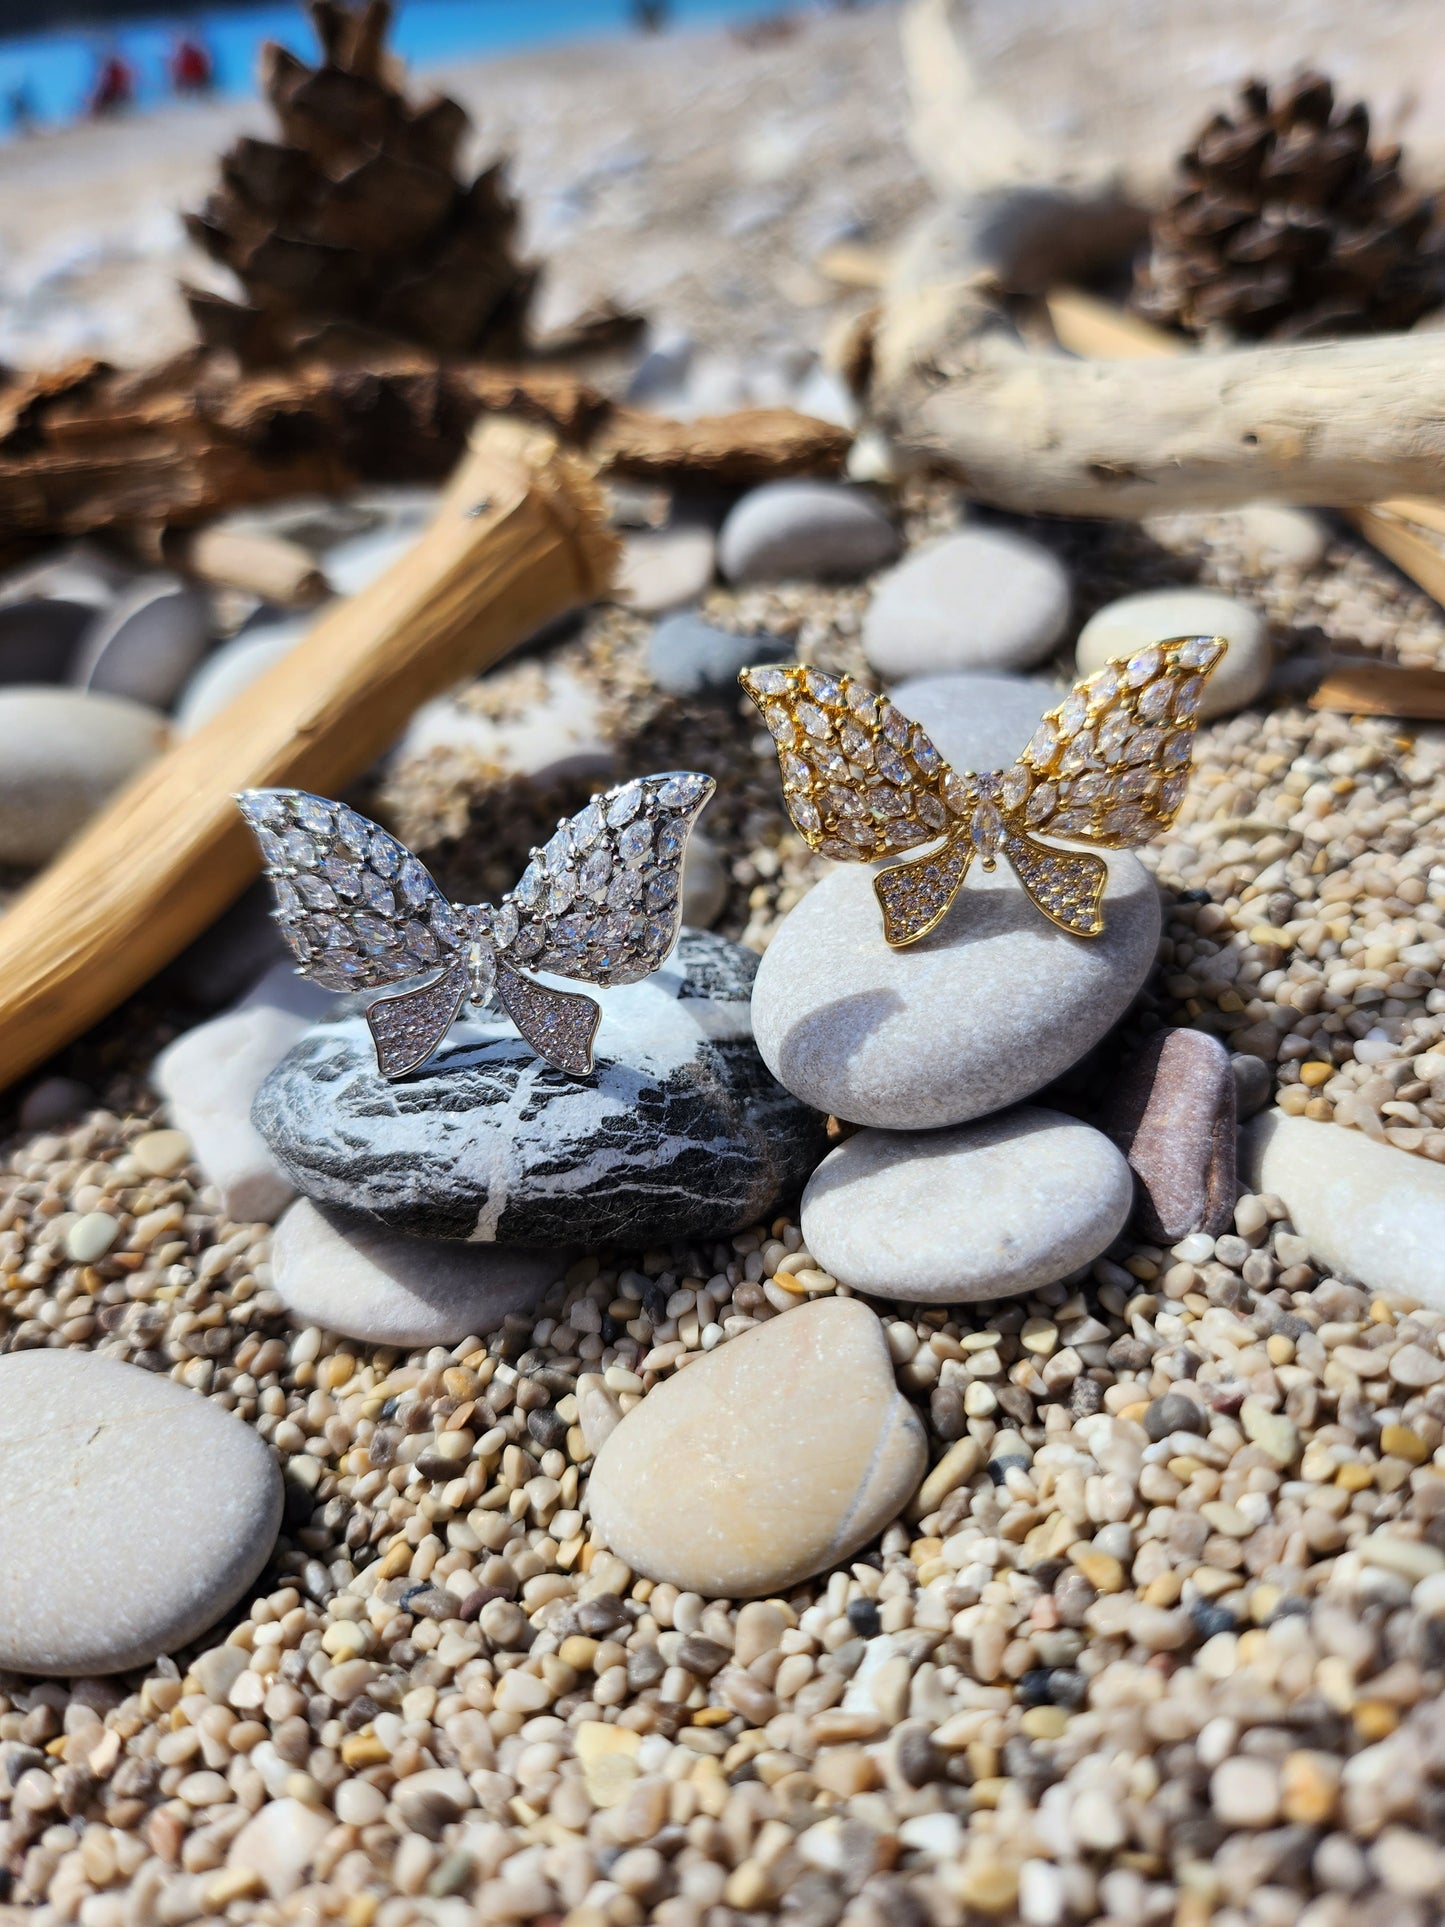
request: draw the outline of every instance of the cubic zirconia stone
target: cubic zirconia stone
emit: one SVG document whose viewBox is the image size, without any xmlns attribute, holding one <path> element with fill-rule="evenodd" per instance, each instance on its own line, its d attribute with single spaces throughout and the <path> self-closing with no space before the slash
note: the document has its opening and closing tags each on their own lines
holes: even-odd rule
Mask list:
<svg viewBox="0 0 1445 1927">
<path fill-rule="evenodd" d="M 653 827 L 649 819 L 641 818 L 628 824 L 622 831 L 618 839 L 618 852 L 624 864 L 631 867 L 649 860 L 652 851 Z"/>
<path fill-rule="evenodd" d="M 338 906 L 338 898 L 331 885 L 315 874 L 303 873 L 297 877 L 294 887 L 287 885 L 293 895 L 299 894 L 308 906 L 317 910 L 335 910 Z M 278 880 L 277 889 L 279 896 L 280 884 Z"/>
<path fill-rule="evenodd" d="M 363 878 L 363 897 L 369 908 L 378 915 L 389 918 L 395 914 L 396 903 L 390 886 L 369 871 Z"/>
<path fill-rule="evenodd" d="M 921 728 L 915 727 L 911 740 L 910 749 L 915 764 L 922 774 L 931 778 L 937 775 L 943 765 L 943 760 L 930 740 Z"/>
<path fill-rule="evenodd" d="M 1057 712 L 1056 725 L 1059 734 L 1065 738 L 1072 738 L 1084 727 L 1088 716 L 1088 708 L 1084 696 L 1075 690 L 1066 700 Z"/>
<path fill-rule="evenodd" d="M 531 960 L 542 950 L 544 938 L 541 925 L 529 921 L 521 926 L 510 947 L 514 955 L 523 960 Z"/>
<path fill-rule="evenodd" d="M 570 874 L 563 874 L 553 878 L 548 888 L 546 903 L 549 917 L 557 917 L 567 910 L 574 900 L 574 882 Z"/>
<path fill-rule="evenodd" d="M 667 907 L 676 900 L 678 889 L 678 879 L 675 873 L 670 871 L 656 871 L 647 878 L 644 893 L 644 902 L 647 910 L 654 911 Z"/>
<path fill-rule="evenodd" d="M 777 705 L 769 705 L 764 712 L 764 720 L 775 741 L 786 747 L 795 746 L 797 739 L 797 733 L 792 720 L 785 709 Z"/>
<path fill-rule="evenodd" d="M 955 815 L 962 816 L 967 814 L 971 806 L 969 786 L 965 777 L 957 771 L 950 771 L 945 778 L 942 786 L 944 800 L 947 806 Z"/>
<path fill-rule="evenodd" d="M 1058 803 L 1058 791 L 1056 785 L 1046 782 L 1039 785 L 1030 797 L 1025 812 L 1026 821 L 1031 825 L 1037 825 L 1047 820 L 1052 814 Z"/>
<path fill-rule="evenodd" d="M 655 849 L 658 863 L 672 863 L 680 858 L 686 842 L 687 829 L 683 821 L 673 820 L 664 823 L 658 831 Z"/>
<path fill-rule="evenodd" d="M 582 863 L 578 877 L 578 887 L 582 893 L 591 896 L 605 889 L 612 873 L 612 860 L 610 852 L 604 847 L 598 847 L 589 852 Z"/>
<path fill-rule="evenodd" d="M 1086 687 L 1090 706 L 1099 707 L 1111 702 L 1118 693 L 1121 685 L 1119 671 L 1110 664 L 1088 679 Z"/>
<path fill-rule="evenodd" d="M 642 795 L 640 786 L 630 783 L 609 801 L 606 812 L 607 825 L 614 829 L 622 829 L 634 819 L 642 805 Z"/>
<path fill-rule="evenodd" d="M 1167 816 L 1172 815 L 1182 800 L 1187 787 L 1187 776 L 1174 776 L 1166 779 L 1161 785 L 1159 796 L 1159 808 Z"/>
<path fill-rule="evenodd" d="M 781 669 L 769 667 L 745 671 L 748 686 L 758 694 L 766 696 L 780 695 L 786 692 L 789 686 L 788 677 Z"/>
<path fill-rule="evenodd" d="M 821 820 L 818 810 L 807 797 L 796 796 L 789 799 L 789 809 L 795 823 L 808 836 L 816 836 L 821 828 Z"/>
<path fill-rule="evenodd" d="M 1146 687 L 1140 695 L 1137 706 L 1139 715 L 1149 722 L 1158 722 L 1168 714 L 1173 696 L 1173 685 L 1168 677 L 1161 677 Z"/>
<path fill-rule="evenodd" d="M 1176 659 L 1182 667 L 1202 670 L 1211 666 L 1223 652 L 1224 644 L 1217 638 L 1200 636 L 1186 639 L 1178 650 Z"/>
<path fill-rule="evenodd" d="M 909 719 L 890 703 L 885 702 L 882 707 L 881 724 L 885 736 L 895 749 L 905 750 L 908 746 L 913 726 Z"/>
<path fill-rule="evenodd" d="M 637 871 L 624 869 L 615 873 L 607 892 L 606 900 L 608 907 L 614 910 L 629 909 L 639 901 L 641 890 L 641 880 Z"/>
<path fill-rule="evenodd" d="M 534 911 L 544 897 L 545 881 L 540 864 L 535 860 L 527 866 L 513 893 L 514 902 L 522 911 Z"/>
<path fill-rule="evenodd" d="M 841 685 L 837 679 L 820 671 L 810 668 L 805 672 L 804 683 L 809 692 L 817 701 L 827 703 L 839 703 L 844 699 Z"/>
<path fill-rule="evenodd" d="M 300 870 L 311 868 L 317 864 L 320 853 L 313 839 L 298 829 L 285 834 L 280 840 L 282 860 L 287 866 Z"/>
<path fill-rule="evenodd" d="M 1150 647 L 1130 657 L 1125 668 L 1125 680 L 1128 687 L 1137 689 L 1151 681 L 1158 674 L 1161 663 L 1161 655 L 1158 647 Z"/>
<path fill-rule="evenodd" d="M 305 906 L 295 886 L 288 879 L 278 878 L 273 882 L 273 889 L 277 916 L 285 922 L 305 915 Z M 328 891 L 332 904 L 336 898 Z M 312 882 L 316 879 L 306 879 Z"/>
<path fill-rule="evenodd" d="M 1168 736 L 1163 745 L 1160 759 L 1167 769 L 1178 769 L 1188 764 L 1191 760 L 1193 747 L 1191 735 L 1185 732 L 1180 732 Z"/>
<path fill-rule="evenodd" d="M 1021 806 L 1029 794 L 1032 782 L 1031 772 L 1021 764 L 1015 764 L 1003 773 L 1000 786 L 1000 798 L 1005 809 L 1012 811 Z"/>
<path fill-rule="evenodd" d="M 500 948 L 508 948 L 514 943 L 519 925 L 518 913 L 512 902 L 505 899 L 492 915 L 491 932 L 494 944 Z"/>
<path fill-rule="evenodd" d="M 870 734 L 851 720 L 843 720 L 839 726 L 839 739 L 848 759 L 865 767 L 871 766 L 874 759 L 874 746 Z"/>
<path fill-rule="evenodd" d="M 1037 769 L 1047 768 L 1052 761 L 1058 749 L 1058 736 L 1051 722 L 1046 718 L 1039 723 L 1025 753 Z"/>
<path fill-rule="evenodd" d="M 795 705 L 794 713 L 797 721 L 811 738 L 817 741 L 826 741 L 832 734 L 832 722 L 825 712 L 815 704 L 806 700 L 800 700 Z"/>
<path fill-rule="evenodd" d="M 1205 685 L 1202 677 L 1194 677 L 1181 684 L 1175 695 L 1174 707 L 1176 716 L 1182 719 L 1192 718 L 1197 714 L 1203 699 Z"/>
<path fill-rule="evenodd" d="M 321 838 L 329 838 L 333 833 L 333 811 L 329 804 L 320 799 L 309 796 L 297 796 L 292 803 L 292 813 L 296 822 L 304 829 Z"/>
<path fill-rule="evenodd" d="M 947 811 L 937 797 L 928 793 L 923 793 L 914 799 L 915 814 L 926 824 L 933 829 L 942 830 L 947 827 L 948 819 Z"/>
<path fill-rule="evenodd" d="M 395 877 L 400 870 L 403 854 L 399 846 L 388 836 L 377 834 L 371 838 L 367 851 L 367 860 L 370 866 L 378 875 L 389 880 Z"/>
<path fill-rule="evenodd" d="M 793 787 L 805 790 L 810 786 L 811 772 L 808 764 L 792 751 L 784 750 L 779 753 L 780 766 L 785 783 Z"/>
<path fill-rule="evenodd" d="M 689 811 L 695 808 L 708 793 L 709 779 L 697 773 L 683 772 L 669 777 L 657 790 L 657 798 L 666 808 L 682 811 Z"/>
<path fill-rule="evenodd" d="M 846 699 L 850 708 L 867 725 L 873 725 L 877 719 L 880 699 L 864 685 L 855 682 L 849 684 L 846 693 Z"/>
</svg>

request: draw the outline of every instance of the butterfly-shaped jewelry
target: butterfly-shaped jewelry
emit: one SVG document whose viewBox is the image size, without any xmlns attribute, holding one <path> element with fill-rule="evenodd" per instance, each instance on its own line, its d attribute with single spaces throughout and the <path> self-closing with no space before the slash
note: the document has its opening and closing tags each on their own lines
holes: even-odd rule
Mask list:
<svg viewBox="0 0 1445 1927">
<path fill-rule="evenodd" d="M 1028 747 L 1011 767 L 979 774 L 954 772 L 921 728 L 888 700 L 852 679 L 797 665 L 745 668 L 738 680 L 762 713 L 777 749 L 788 813 L 813 850 L 839 860 L 863 863 L 938 844 L 914 860 L 883 869 L 874 879 L 888 944 L 900 949 L 930 934 L 946 915 L 976 855 L 990 872 L 1003 855 L 1038 909 L 1061 929 L 1087 938 L 1101 935 L 1106 863 L 1088 851 L 1056 848 L 1039 837 L 1120 849 L 1140 845 L 1172 824 L 1186 788 L 1205 683 L 1226 650 L 1223 638 L 1196 636 L 1165 640 L 1091 674 L 1042 719 Z"/>
<path fill-rule="evenodd" d="M 532 855 L 518 883 L 496 906 L 449 903 L 421 861 L 388 833 L 345 805 L 295 789 L 252 789 L 236 798 L 260 844 L 275 901 L 275 917 L 304 977 L 337 991 L 377 988 L 421 977 L 425 981 L 373 1002 L 366 1013 L 382 1075 L 395 1080 L 420 1067 L 442 1041 L 465 1001 L 483 1007 L 494 996 L 533 1049 L 555 1068 L 574 1076 L 588 1075 L 601 1008 L 591 997 L 551 988 L 525 973 L 538 969 L 609 988 L 654 974 L 674 947 L 681 924 L 681 871 L 688 835 L 716 787 L 712 777 L 693 772 L 667 772 L 636 779 L 595 797 Z"/>
</svg>

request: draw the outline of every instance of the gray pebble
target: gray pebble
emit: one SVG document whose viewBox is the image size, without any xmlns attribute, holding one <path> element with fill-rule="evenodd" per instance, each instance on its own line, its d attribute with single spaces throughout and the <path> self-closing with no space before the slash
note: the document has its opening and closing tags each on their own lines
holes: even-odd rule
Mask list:
<svg viewBox="0 0 1445 1927">
<path fill-rule="evenodd" d="M 1257 1114 L 1268 1102 L 1273 1090 L 1274 1079 L 1272 1069 L 1263 1059 L 1244 1052 L 1233 1054 L 1231 1062 L 1236 1085 L 1237 1116 L 1243 1121 Z"/>
<path fill-rule="evenodd" d="M 165 1377 L 87 1351 L 43 1349 L 0 1357 L 0 1452 L 7 1470 L 0 1496 L 0 1668 L 47 1675 L 86 1676 L 132 1669 L 183 1646 L 221 1618 L 251 1585 L 271 1552 L 282 1512 L 282 1481 L 272 1453 L 257 1433 L 222 1407 Z"/>
<path fill-rule="evenodd" d="M 614 600 L 643 614 L 654 614 L 694 602 L 704 594 L 713 579 L 716 554 L 715 530 L 701 522 L 681 521 L 660 529 L 633 533 L 626 536 L 613 590 Z"/>
<path fill-rule="evenodd" d="M 73 1078 L 54 1076 L 41 1079 L 27 1092 L 19 1107 L 18 1120 L 21 1129 L 29 1131 L 46 1130 L 63 1121 L 78 1119 L 95 1101 L 95 1095 L 89 1086 Z"/>
<path fill-rule="evenodd" d="M 900 541 L 892 522 L 868 491 L 849 485 L 816 481 L 778 481 L 752 490 L 737 503 L 724 524 L 718 545 L 722 574 L 735 583 L 787 580 L 853 580 L 873 572 L 897 556 Z"/>
<path fill-rule="evenodd" d="M 1001 675 L 963 673 L 914 678 L 895 685 L 889 695 L 901 712 L 923 725 L 941 754 L 959 771 L 984 771 L 1008 767 L 1022 753 L 1045 711 L 1059 700 L 1060 690 L 1048 681 Z"/>
<path fill-rule="evenodd" d="M 680 613 L 668 617 L 656 626 L 649 643 L 648 668 L 655 686 L 664 692 L 685 699 L 714 695 L 735 700 L 738 696 L 737 674 L 748 665 L 789 660 L 794 646 L 775 637 L 730 634 L 712 626 L 695 614 Z"/>
<path fill-rule="evenodd" d="M 847 1120 L 892 1129 L 927 1129 L 975 1119 L 1027 1097 L 1077 1062 L 1123 1015 L 1154 965 L 1161 916 L 1154 882 L 1136 856 L 1123 851 L 1110 856 L 1103 936 L 1089 941 L 1063 933 L 1036 911 L 1007 867 L 972 874 L 936 933 L 904 952 L 886 946 L 869 868 L 839 865 L 785 917 L 759 968 L 753 999 L 753 1024 L 759 1048 L 772 1073 L 806 1102 Z"/>
<path fill-rule="evenodd" d="M 1044 546 L 1001 529 L 967 528 L 919 548 L 879 581 L 863 624 L 863 648 L 869 663 L 885 678 L 958 671 L 1024 669 L 1045 660 L 1064 634 L 1072 597 L 1068 577 L 1057 559 Z"/>
<path fill-rule="evenodd" d="M 802 1198 L 801 1227 L 807 1248 L 826 1271 L 858 1290 L 909 1301 L 953 1303 L 1016 1295 L 1056 1280 L 1097 1257 L 1124 1228 L 1134 1199 L 1131 1176 L 1121 1155 L 1098 1130 L 1055 1111 L 1023 1107 L 971 1124 L 930 1132 L 860 1131 L 833 1150 L 812 1176 Z"/>
<path fill-rule="evenodd" d="M 295 1321 L 374 1343 L 405 1346 L 452 1345 L 466 1336 L 480 1336 L 496 1328 L 508 1313 L 532 1309 L 565 1267 L 565 1254 L 408 1238 L 301 1199 L 292 1204 L 278 1222 L 271 1247 L 274 1287 Z"/>
<path fill-rule="evenodd" d="M 29 687 L 0 691 L 0 861 L 23 865 L 44 864 L 79 830 L 104 800 L 162 750 L 168 731 L 164 717 L 125 698 L 66 689 Z"/>
<path fill-rule="evenodd" d="M 312 616 L 243 631 L 207 657 L 185 685 L 176 708 L 176 730 L 181 737 L 193 734 L 291 651 L 312 626 Z"/>
<path fill-rule="evenodd" d="M 98 617 L 80 645 L 71 680 L 82 689 L 123 697 L 163 709 L 169 707 L 211 645 L 213 619 L 209 596 L 201 589 L 162 575 L 139 578 L 108 612 Z"/>
<path fill-rule="evenodd" d="M 0 685 L 63 683 L 81 637 L 94 619 L 94 609 L 83 602 L 44 597 L 26 597 L 0 606 Z"/>
<path fill-rule="evenodd" d="M 1158 1442 L 1177 1432 L 1190 1432 L 1206 1436 L 1209 1429 L 1208 1419 L 1198 1402 L 1181 1393 L 1168 1393 L 1155 1398 L 1147 1407 L 1143 1422 L 1151 1441 Z"/>
</svg>

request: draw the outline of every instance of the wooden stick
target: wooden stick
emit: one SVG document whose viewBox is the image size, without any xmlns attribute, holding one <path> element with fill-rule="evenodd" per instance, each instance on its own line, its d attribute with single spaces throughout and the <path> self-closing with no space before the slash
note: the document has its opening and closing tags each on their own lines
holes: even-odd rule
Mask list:
<svg viewBox="0 0 1445 1927">
<path fill-rule="evenodd" d="M 201 530 L 187 540 L 165 545 L 178 566 L 212 585 L 243 590 L 283 607 L 306 608 L 325 600 L 330 591 L 325 575 L 304 547 L 279 535 L 260 531 L 235 530 L 220 526 Z"/>
<path fill-rule="evenodd" d="M 463 463 L 428 533 L 363 595 L 335 606 L 297 647 L 199 732 L 178 744 L 128 786 L 19 899 L 0 925 L 0 1086 L 11 1083 L 105 1015 L 211 923 L 257 871 L 257 852 L 232 799 L 242 787 L 292 784 L 335 795 L 389 745 L 414 707 L 501 656 L 547 619 L 605 589 L 617 556 L 591 470 L 540 431 L 493 422 Z"/>
<path fill-rule="evenodd" d="M 1311 708 L 1357 714 L 1385 716 L 1418 721 L 1445 721 L 1445 673 L 1429 668 L 1414 669 L 1376 663 L 1338 665 L 1322 681 L 1310 698 Z"/>
</svg>

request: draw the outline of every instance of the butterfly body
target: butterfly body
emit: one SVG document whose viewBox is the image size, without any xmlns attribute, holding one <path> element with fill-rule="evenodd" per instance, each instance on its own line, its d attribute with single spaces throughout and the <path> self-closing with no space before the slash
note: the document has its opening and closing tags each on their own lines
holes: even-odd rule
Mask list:
<svg viewBox="0 0 1445 1927">
<path fill-rule="evenodd" d="M 600 1009 L 592 998 L 537 981 L 536 970 L 606 986 L 637 981 L 658 969 L 675 943 L 681 921 L 680 872 L 689 832 L 716 785 L 697 772 L 664 772 L 596 796 L 532 856 L 516 887 L 495 906 L 449 903 L 419 860 L 388 833 L 344 805 L 297 790 L 248 790 L 237 800 L 259 841 L 275 901 L 275 917 L 304 975 L 335 991 L 406 985 L 373 1003 L 366 1012 L 381 1069 L 390 1078 L 406 1076 L 428 1059 L 466 1002 L 482 1008 L 495 998 L 540 1056 L 570 1075 L 588 1074 Z"/>
<path fill-rule="evenodd" d="M 1151 646 L 1088 677 L 1042 719 L 1029 744 L 1010 768 L 979 773 L 953 771 L 923 730 L 888 700 L 846 675 L 835 677 L 802 665 L 746 668 L 739 679 L 775 739 L 788 813 L 811 847 L 838 860 L 859 862 L 906 855 L 874 878 L 887 941 L 898 949 L 924 939 L 946 916 L 975 859 L 989 872 L 1006 858 L 1035 906 L 1060 929 L 1089 939 L 1100 935 L 1107 866 L 1092 850 L 1066 846 L 1133 847 L 1172 822 L 1184 794 L 1204 684 L 1227 646 L 1217 637 L 1180 637 Z"/>
</svg>

